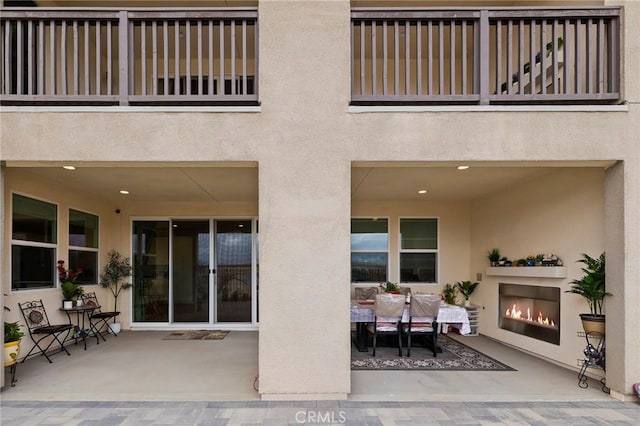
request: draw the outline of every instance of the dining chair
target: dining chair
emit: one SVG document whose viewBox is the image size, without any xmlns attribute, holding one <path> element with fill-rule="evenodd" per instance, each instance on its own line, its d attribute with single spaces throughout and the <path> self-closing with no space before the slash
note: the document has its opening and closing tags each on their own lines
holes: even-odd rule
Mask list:
<svg viewBox="0 0 640 426">
<path fill-rule="evenodd" d="M 106 340 L 103 334 L 107 334 L 111 333 L 117 336 L 117 334 L 111 331 L 108 321 L 118 316 L 121 313 L 117 311 L 101 311 L 95 292 L 88 292 L 81 296 L 84 304 L 91 306 L 97 306 L 97 308 L 88 314 L 91 328 L 96 335 L 101 337 L 105 342 Z"/>
<path fill-rule="evenodd" d="M 51 324 L 49 320 L 42 300 L 35 300 L 18 304 L 25 322 L 30 337 L 34 345 L 21 362 L 23 363 L 33 352 L 42 354 L 51 364 L 52 362 L 47 352 L 54 342 L 60 343 L 60 350 L 56 353 L 64 351 L 70 356 L 71 355 L 65 347 L 64 344 L 70 332 L 74 327 L 71 323 L 55 324 Z M 51 339 L 45 347 L 45 339 L 51 337 Z M 59 338 L 64 335 L 62 340 Z"/>
<path fill-rule="evenodd" d="M 405 306 L 405 296 L 398 294 L 385 293 L 375 295 L 374 318 L 374 322 L 368 325 L 368 330 L 373 336 L 373 350 L 372 355 L 376 357 L 377 338 L 378 334 L 397 334 L 399 355 L 402 356 L 402 348 L 401 321 Z"/>
<path fill-rule="evenodd" d="M 406 296 L 411 293 L 411 288 L 409 287 L 402 287 L 402 285 L 399 289 L 400 293 L 401 294 L 405 296 Z"/>
<path fill-rule="evenodd" d="M 373 300 L 378 292 L 378 288 L 376 287 L 356 287 L 354 291 L 355 291 L 355 299 L 358 300 Z"/>
<path fill-rule="evenodd" d="M 435 294 L 414 294 L 411 298 L 409 309 L 409 322 L 403 326 L 404 330 L 407 335 L 407 357 L 410 357 L 411 342 L 413 334 L 420 334 L 425 335 L 426 341 L 432 346 L 433 352 L 433 356 L 437 357 L 437 318 L 441 303 L 441 299 L 439 295 Z"/>
</svg>

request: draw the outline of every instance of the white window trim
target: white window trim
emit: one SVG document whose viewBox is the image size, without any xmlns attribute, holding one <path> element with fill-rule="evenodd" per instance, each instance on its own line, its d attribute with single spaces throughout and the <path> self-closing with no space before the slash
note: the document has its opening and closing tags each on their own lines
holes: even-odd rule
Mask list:
<svg viewBox="0 0 640 426">
<path fill-rule="evenodd" d="M 93 252 L 97 253 L 96 270 L 97 274 L 96 279 L 97 282 L 84 284 L 82 285 L 95 285 L 99 284 L 101 267 L 100 262 L 100 246 L 102 230 L 101 229 L 101 218 L 99 214 L 70 206 L 67 210 L 67 264 L 70 258 L 69 252 L 73 250 L 76 251 Z M 71 245 L 70 241 L 70 234 L 69 230 L 70 222 L 70 211 L 72 210 L 97 217 L 98 223 L 98 247 L 96 248 L 83 246 L 79 246 Z"/>
<path fill-rule="evenodd" d="M 350 219 L 350 226 L 353 219 L 367 219 L 371 220 L 378 219 L 382 219 L 387 221 L 387 246 L 385 250 L 380 249 L 376 250 L 372 249 L 362 250 L 354 250 L 350 248 L 350 270 L 351 268 L 351 253 L 387 253 L 387 258 L 386 273 L 387 281 L 389 281 L 390 273 L 390 249 L 391 251 L 390 242 L 390 234 L 391 236 L 390 226 L 391 220 L 389 216 L 383 216 L 371 215 L 369 216 L 352 216 Z M 361 285 L 364 286 L 369 287 L 373 284 L 380 284 L 376 281 L 356 281 L 358 282 L 351 281 L 351 284 L 357 286 Z M 350 239 L 351 237 L 351 231 L 350 233 Z"/>
<path fill-rule="evenodd" d="M 28 247 L 54 248 L 54 269 L 52 270 L 53 286 L 47 287 L 40 287 L 24 289 L 14 289 L 13 284 L 12 265 L 8 269 L 10 293 L 20 293 L 37 291 L 58 290 L 59 283 L 56 268 L 59 251 L 60 231 L 59 220 L 60 206 L 58 203 L 28 194 L 17 191 L 12 191 L 9 202 L 10 204 L 10 233 L 11 237 L 9 251 L 9 257 L 12 258 L 12 248 L 14 245 Z M 50 204 L 55 205 L 56 209 L 56 243 L 48 243 L 16 239 L 13 238 L 14 223 L 13 219 L 14 207 L 13 203 L 14 195 L 17 195 Z M 12 263 L 12 259 L 9 261 Z"/>
<path fill-rule="evenodd" d="M 398 237 L 397 241 L 398 249 L 397 255 L 398 269 L 399 282 L 411 285 L 439 285 L 440 279 L 439 280 L 440 272 L 440 241 L 441 243 L 440 234 L 440 217 L 436 216 L 399 216 L 397 226 Z M 401 221 L 404 219 L 423 219 L 427 220 L 432 219 L 436 219 L 437 240 L 437 249 L 402 249 Z M 401 273 L 401 253 L 436 253 L 435 272 L 435 282 L 408 282 L 400 281 Z"/>
</svg>

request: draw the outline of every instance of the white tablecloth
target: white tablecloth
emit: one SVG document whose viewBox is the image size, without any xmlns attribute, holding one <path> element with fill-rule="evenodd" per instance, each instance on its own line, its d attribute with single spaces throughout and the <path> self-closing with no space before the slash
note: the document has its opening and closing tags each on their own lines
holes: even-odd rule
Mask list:
<svg viewBox="0 0 640 426">
<path fill-rule="evenodd" d="M 465 335 L 471 332 L 467 311 L 464 307 L 452 305 L 443 304 L 440 308 L 437 319 L 439 324 L 451 324 L 459 328 L 461 334 Z M 351 307 L 351 322 L 374 322 L 374 305 L 361 305 L 356 302 L 352 302 Z M 402 322 L 408 323 L 409 319 L 409 313 L 406 307 L 403 314 Z"/>
</svg>

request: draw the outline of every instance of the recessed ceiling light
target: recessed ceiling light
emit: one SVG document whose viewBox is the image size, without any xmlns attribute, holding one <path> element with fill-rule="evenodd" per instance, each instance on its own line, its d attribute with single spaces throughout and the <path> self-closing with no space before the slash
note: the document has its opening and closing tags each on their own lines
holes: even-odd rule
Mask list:
<svg viewBox="0 0 640 426">
<path fill-rule="evenodd" d="M 128 195 L 129 193 L 129 191 L 125 190 L 121 190 L 119 191 L 121 194 Z"/>
<path fill-rule="evenodd" d="M 469 166 L 467 165 L 460 165 L 462 166 L 458 166 L 457 169 L 460 170 L 465 170 L 469 168 Z"/>
<path fill-rule="evenodd" d="M 63 166 L 64 169 L 69 170 L 74 170 L 77 168 L 74 166 L 70 165 L 67 165 Z"/>
<path fill-rule="evenodd" d="M 426 194 L 427 192 L 427 190 L 426 190 L 422 189 L 424 190 L 420 190 L 419 189 L 418 194 Z"/>
</svg>

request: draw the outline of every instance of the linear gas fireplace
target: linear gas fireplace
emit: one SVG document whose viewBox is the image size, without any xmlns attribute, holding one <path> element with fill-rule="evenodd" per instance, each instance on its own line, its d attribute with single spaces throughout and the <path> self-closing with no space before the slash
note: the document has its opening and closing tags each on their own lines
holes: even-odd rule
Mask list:
<svg viewBox="0 0 640 426">
<path fill-rule="evenodd" d="M 499 283 L 499 327 L 526 336 L 558 345 L 560 344 L 560 289 L 556 287 L 547 287 Z"/>
</svg>

